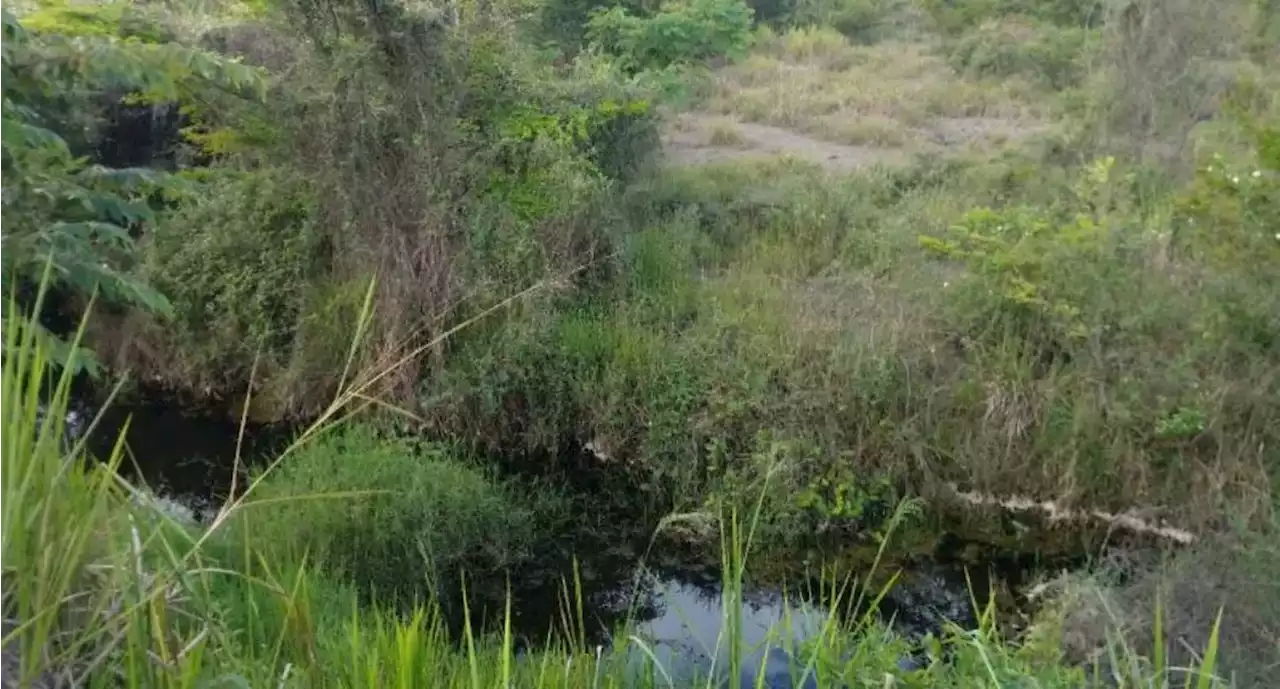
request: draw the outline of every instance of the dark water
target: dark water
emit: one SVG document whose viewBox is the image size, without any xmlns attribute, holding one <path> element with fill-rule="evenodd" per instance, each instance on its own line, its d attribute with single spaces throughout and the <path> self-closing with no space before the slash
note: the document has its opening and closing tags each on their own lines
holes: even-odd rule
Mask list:
<svg viewBox="0 0 1280 689">
<path fill-rule="evenodd" d="M 717 593 L 671 579 L 653 581 L 651 592 L 662 603 L 654 616 L 638 624 L 635 630 L 677 686 L 709 674 L 723 678 L 731 664 L 727 638 L 724 602 Z M 764 687 L 796 687 L 803 676 L 803 663 L 794 659 L 803 657 L 798 651 L 801 643 L 820 634 L 828 618 L 829 610 L 816 603 L 786 599 L 777 591 L 755 591 L 744 597 L 738 637 L 741 646 L 741 687 L 754 687 L 759 675 L 764 674 Z M 647 658 L 639 650 L 633 653 L 638 672 Z M 804 686 L 817 685 L 811 678 Z"/>
<path fill-rule="evenodd" d="M 123 435 L 125 439 L 121 473 L 135 483 L 145 485 L 157 493 L 199 505 L 222 502 L 228 495 L 237 466 L 236 457 L 240 456 L 242 473 L 238 485 L 244 485 L 244 468 L 256 460 L 274 455 L 286 447 L 298 430 L 290 425 L 248 425 L 241 435 L 238 421 L 205 413 L 193 413 L 171 405 L 137 405 L 133 406 L 114 406 L 102 411 L 87 441 L 88 450 L 99 458 L 109 456 L 118 439 Z M 91 415 L 87 409 L 75 411 L 82 419 Z"/>
<path fill-rule="evenodd" d="M 611 486 L 609 474 L 585 471 L 570 460 L 567 468 L 583 505 L 592 513 L 571 522 L 590 525 L 579 533 L 568 533 L 544 560 L 524 571 L 512 572 L 513 629 L 522 644 L 540 645 L 551 634 L 566 634 L 608 647 L 611 634 L 627 621 L 675 678 L 727 667 L 729 651 L 723 644 L 724 604 L 719 588 L 720 573 L 705 563 L 681 562 L 678 556 L 651 551 L 650 535 L 659 515 L 636 515 L 634 506 L 616 504 L 616 496 L 629 494 L 624 486 Z M 108 453 L 128 421 L 125 439 L 130 457 L 122 473 L 156 492 L 197 508 L 221 503 L 231 485 L 237 451 L 238 423 L 230 418 L 188 413 L 169 405 L 120 406 L 103 414 L 87 444 L 99 457 Z M 944 620 L 971 627 L 975 620 L 965 573 L 976 574 L 975 592 L 987 591 L 991 574 L 1018 580 L 1027 568 L 1024 564 L 995 563 L 969 570 L 941 555 L 912 565 L 878 610 L 909 638 L 940 631 Z M 744 686 L 752 686 L 763 661 L 766 686 L 793 686 L 791 650 L 822 627 L 830 612 L 822 595 L 784 597 L 778 588 L 758 587 L 746 590 L 741 606 Z M 278 426 L 246 427 L 238 454 L 249 462 L 271 456 L 290 441 L 297 429 Z M 480 626 L 500 620 L 508 590 L 505 576 L 471 583 L 471 607 Z M 574 582 L 575 589 L 566 605 L 565 582 Z M 580 620 L 575 605 L 579 596 L 584 604 Z"/>
</svg>

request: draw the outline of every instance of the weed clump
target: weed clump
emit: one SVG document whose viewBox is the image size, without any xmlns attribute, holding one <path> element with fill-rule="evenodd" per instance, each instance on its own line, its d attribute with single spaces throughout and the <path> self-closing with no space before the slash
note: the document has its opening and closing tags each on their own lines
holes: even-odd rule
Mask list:
<svg viewBox="0 0 1280 689">
<path fill-rule="evenodd" d="M 305 558 L 329 575 L 350 583 L 371 600 L 411 604 L 450 596 L 464 571 L 477 578 L 516 567 L 530 557 L 541 527 L 555 525 L 562 505 L 552 492 L 542 492 L 531 498 L 478 469 L 450 456 L 443 447 L 418 447 L 380 435 L 357 425 L 326 435 L 305 446 L 258 485 L 251 498 L 261 505 L 250 505 L 242 516 L 245 535 L 261 550 L 291 554 L 295 562 Z"/>
</svg>

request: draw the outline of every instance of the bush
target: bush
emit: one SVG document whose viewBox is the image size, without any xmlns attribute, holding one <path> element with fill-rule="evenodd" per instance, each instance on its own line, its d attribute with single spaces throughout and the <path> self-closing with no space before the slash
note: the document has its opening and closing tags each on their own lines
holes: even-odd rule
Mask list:
<svg viewBox="0 0 1280 689">
<path fill-rule="evenodd" d="M 574 52 L 581 48 L 586 41 L 589 21 L 594 13 L 619 9 L 642 16 L 646 14 L 644 2 L 620 2 L 616 0 L 549 0 L 539 5 L 538 20 L 540 33 L 554 41 L 565 51 Z"/>
<path fill-rule="evenodd" d="M 752 9 L 755 20 L 760 24 L 785 24 L 789 20 L 799 0 L 749 0 L 748 4 Z"/>
<path fill-rule="evenodd" d="M 479 311 L 540 281 L 580 269 L 608 253 L 621 218 L 613 211 L 615 186 L 644 172 L 658 147 L 656 120 L 646 90 L 599 56 L 583 56 L 568 65 L 553 66 L 502 23 L 457 27 L 400 5 L 359 6 L 333 14 L 315 3 L 292 3 L 281 21 L 241 25 L 222 42 L 248 58 L 270 64 L 290 78 L 272 79 L 272 95 L 262 104 L 245 105 L 210 99 L 200 105 L 209 117 L 183 133 L 204 153 L 209 169 L 183 172 L 194 192 L 177 199 L 145 239 L 145 271 L 177 303 L 174 327 L 135 312 L 93 329 L 92 343 L 121 368 L 133 366 L 150 380 L 200 398 L 232 398 L 243 394 L 257 358 L 256 381 L 263 418 L 306 417 L 329 400 L 343 370 L 366 287 L 376 277 L 369 329 L 353 366 L 360 370 L 383 366 Z M 402 402 L 410 398 L 428 361 L 414 357 L 369 391 Z"/>
<path fill-rule="evenodd" d="M 1013 75 L 1026 75 L 1055 90 L 1063 90 L 1078 85 L 1084 76 L 1085 52 L 1090 41 L 1097 38 L 1095 33 L 1083 28 L 1063 28 L 1013 18 L 984 24 L 951 43 L 948 52 L 950 62 L 957 71 L 979 77 L 1007 77 Z"/>
<path fill-rule="evenodd" d="M 280 168 L 238 174 L 225 169 L 196 184 L 183 203 L 150 233 L 143 245 L 144 260 L 141 273 L 171 299 L 175 316 L 154 333 L 153 342 L 162 346 L 130 351 L 116 364 L 141 366 L 142 370 L 163 370 L 197 388 L 222 391 L 247 381 L 256 359 L 261 359 L 259 373 L 267 377 L 290 367 L 295 356 L 294 335 L 304 317 L 311 316 L 312 296 L 322 290 L 328 268 L 324 237 L 315 225 L 315 196 L 295 177 Z M 346 327 L 354 331 L 354 319 Z"/>
<path fill-rule="evenodd" d="M 558 519 L 560 501 L 550 493 L 538 491 L 535 497 L 519 497 L 516 490 L 457 460 L 440 447 L 415 448 L 407 442 L 386 438 L 367 428 L 353 427 L 319 438 L 288 458 L 262 482 L 252 498 L 265 504 L 247 507 L 243 525 L 257 551 L 309 557 L 311 562 L 356 586 L 363 593 L 383 601 L 426 601 L 432 593 L 447 601 L 464 571 L 471 577 L 516 566 L 532 555 L 531 547 L 539 532 L 539 524 Z"/>
<path fill-rule="evenodd" d="M 163 43 L 172 41 L 175 37 L 157 22 L 157 18 L 149 8 L 139 8 L 131 3 L 109 2 L 92 5 L 80 5 L 57 0 L 40 3 L 40 8 L 23 17 L 23 25 L 35 32 L 80 36 L 88 36 L 132 38 L 149 43 Z"/>
<path fill-rule="evenodd" d="M 748 48 L 751 39 L 752 11 L 742 0 L 690 0 L 686 3 L 669 3 L 652 17 L 639 17 L 618 6 L 593 15 L 589 21 L 587 34 L 591 43 L 616 56 L 631 70 L 659 69 L 675 64 L 702 61 L 714 58 L 737 58 Z"/>
<path fill-rule="evenodd" d="M 1259 123 L 1251 125 L 1255 152 L 1236 161 L 1219 154 L 1198 170 L 1192 185 L 1179 199 L 1178 206 L 1180 224 L 1176 229 L 1175 248 L 1211 262 L 1220 269 L 1246 271 L 1261 280 L 1274 279 L 1280 272 L 1280 233 L 1276 233 L 1280 210 L 1280 126 Z"/>
<path fill-rule="evenodd" d="M 1126 306 L 1109 293 L 1125 294 L 1151 235 L 1144 233 L 1143 219 L 1119 190 L 1128 178 L 1115 170 L 1115 160 L 1107 157 L 1081 172 L 1073 187 L 1060 190 L 1061 198 L 1056 204 L 976 208 L 965 213 L 943 238 L 923 236 L 920 243 L 930 250 L 964 261 L 970 269 L 952 293 L 956 299 L 979 310 L 965 316 L 983 336 L 999 339 L 1009 335 L 1030 347 L 1036 356 L 1054 356 L 1091 339 L 1111 336 L 1127 317 Z"/>
<path fill-rule="evenodd" d="M 955 382 L 950 393 L 958 403 L 970 394 L 987 404 L 986 419 L 1005 419 L 1009 435 L 1032 444 L 1023 454 L 1050 465 L 1069 446 L 1072 481 L 1091 482 L 1090 476 L 1119 475 L 1130 497 L 1145 483 L 1167 507 L 1204 500 L 1186 516 L 1221 511 L 1223 503 L 1252 517 L 1267 513 L 1265 477 L 1271 470 L 1261 448 L 1275 442 L 1267 420 L 1276 418 L 1279 325 L 1277 291 L 1243 270 L 1165 255 L 1169 217 L 1135 201 L 1133 173 L 1122 173 L 1106 159 L 1085 170 L 1072 192 L 1065 189 L 1058 204 L 970 210 L 944 237 L 922 237 L 925 246 L 964 262 L 966 273 L 951 282 L 946 292 L 949 324 L 965 357 L 988 392 Z M 1240 484 L 1226 489 L 1230 496 L 1194 488 L 1197 483 L 1230 474 Z M 1259 495 L 1245 485 L 1264 486 Z"/>
</svg>

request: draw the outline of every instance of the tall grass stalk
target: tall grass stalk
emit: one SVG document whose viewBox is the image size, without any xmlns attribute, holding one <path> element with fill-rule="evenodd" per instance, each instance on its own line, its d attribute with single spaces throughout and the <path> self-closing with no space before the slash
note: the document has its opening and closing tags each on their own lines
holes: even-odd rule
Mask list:
<svg viewBox="0 0 1280 689">
<path fill-rule="evenodd" d="M 65 414 L 70 397 L 74 360 L 57 369 L 49 347 L 29 321 L 14 317 L 6 322 L 2 393 L 3 497 L 2 558 L 4 565 L 4 647 L 15 644 L 21 684 L 26 685 L 53 672 L 70 677 L 69 659 L 80 653 L 86 640 L 106 633 L 112 604 L 110 587 L 87 589 L 90 578 L 118 580 L 117 571 L 103 561 L 101 534 L 118 515 L 112 509 L 120 496 L 113 474 L 124 453 L 118 441 L 100 470 L 85 471 L 78 463 L 75 448 L 67 452 Z M 83 334 L 83 326 L 73 337 L 69 350 L 74 358 Z M 61 632 L 68 626 L 79 626 L 82 633 L 68 637 Z M 19 312 L 16 299 L 9 297 L 9 313 Z M 36 299 L 36 309 L 44 301 L 43 289 Z"/>
</svg>

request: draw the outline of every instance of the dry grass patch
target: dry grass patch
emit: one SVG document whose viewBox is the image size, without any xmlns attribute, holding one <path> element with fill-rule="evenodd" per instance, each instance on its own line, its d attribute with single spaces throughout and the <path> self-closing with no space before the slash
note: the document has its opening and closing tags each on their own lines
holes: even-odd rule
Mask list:
<svg viewBox="0 0 1280 689">
<path fill-rule="evenodd" d="M 927 43 L 890 41 L 871 46 L 853 46 L 842 35 L 830 29 L 808 28 L 777 34 L 763 30 L 758 37 L 756 52 L 744 61 L 721 71 L 707 108 L 716 114 L 736 116 L 747 122 L 765 123 L 844 143 L 896 147 L 922 145 L 935 138 L 927 134 L 938 121 L 950 118 L 998 118 L 1014 129 L 1024 123 L 1031 127 L 1045 116 L 1043 99 L 1031 84 L 1015 79 L 1000 82 L 963 80 Z M 926 135 L 915 137 L 911 130 L 922 130 Z"/>
<path fill-rule="evenodd" d="M 1173 668 L 1189 665 L 1206 645 L 1221 612 L 1219 640 L 1222 676 L 1234 677 L 1238 688 L 1270 686 L 1280 665 L 1280 583 L 1273 575 L 1280 561 L 1274 523 L 1258 533 L 1214 534 L 1189 548 L 1171 554 L 1158 563 L 1136 553 L 1114 552 L 1101 563 L 1097 575 L 1070 574 L 1040 587 L 1052 597 L 1040 616 L 1038 633 L 1057 638 L 1068 662 L 1096 664 L 1109 672 L 1115 662 L 1108 650 L 1116 644 L 1118 634 L 1137 651 L 1148 654 L 1160 638 Z M 1161 608 L 1160 628 L 1155 627 L 1154 609 Z"/>
<path fill-rule="evenodd" d="M 748 145 L 748 141 L 738 126 L 732 120 L 718 120 L 710 124 L 710 131 L 708 139 L 709 145 L 723 147 L 744 147 Z"/>
</svg>

